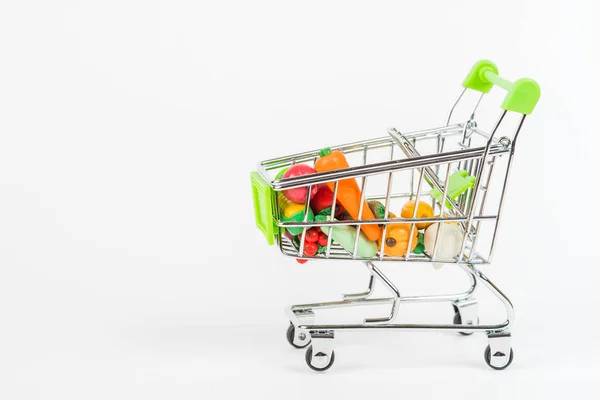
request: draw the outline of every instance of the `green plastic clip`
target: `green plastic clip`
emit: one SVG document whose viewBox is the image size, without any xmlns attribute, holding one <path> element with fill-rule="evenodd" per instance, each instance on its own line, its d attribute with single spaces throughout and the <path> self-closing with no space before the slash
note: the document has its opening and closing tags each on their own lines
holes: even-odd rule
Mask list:
<svg viewBox="0 0 600 400">
<path fill-rule="evenodd" d="M 454 200 L 469 189 L 474 187 L 476 181 L 476 177 L 468 175 L 468 172 L 463 170 L 459 170 L 450 175 L 448 184 L 447 197 Z M 440 192 L 437 188 L 433 187 L 431 191 L 431 196 L 433 197 L 441 203 L 443 196 L 443 192 Z M 446 200 L 446 207 L 452 208 L 451 204 Z"/>
<path fill-rule="evenodd" d="M 257 228 L 263 233 L 269 245 L 273 245 L 275 242 L 275 234 L 277 227 L 276 222 L 274 217 L 275 213 L 275 193 L 271 187 L 258 172 L 251 172 L 252 197 L 253 196 L 255 219 Z"/>
</svg>

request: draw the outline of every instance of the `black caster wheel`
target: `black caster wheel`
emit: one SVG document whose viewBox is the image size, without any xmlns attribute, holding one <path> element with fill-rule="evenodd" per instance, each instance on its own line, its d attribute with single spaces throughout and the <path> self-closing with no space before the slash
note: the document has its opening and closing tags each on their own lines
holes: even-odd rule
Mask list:
<svg viewBox="0 0 600 400">
<path fill-rule="evenodd" d="M 333 364 L 335 360 L 335 354 L 333 350 L 331 352 L 330 357 L 323 353 L 317 353 L 314 358 L 321 358 L 327 362 L 327 364 L 323 366 L 316 366 L 312 364 L 315 360 L 313 358 L 313 350 L 312 345 L 307 348 L 305 359 L 308 366 L 313 370 L 319 372 L 323 372 L 329 369 Z"/>
<path fill-rule="evenodd" d="M 501 367 L 498 367 L 491 365 L 491 350 L 489 345 L 488 345 L 485 351 L 484 356 L 486 363 L 493 369 L 497 370 L 501 370 L 505 369 L 512 363 L 513 359 L 513 351 L 511 347 L 510 351 L 509 359 L 507 363 L 507 364 Z"/>
<path fill-rule="evenodd" d="M 461 325 L 462 323 L 462 319 L 459 312 L 455 312 L 454 318 L 453 319 L 453 323 L 456 325 Z M 475 332 L 457 332 L 460 334 L 465 336 L 469 336 L 473 334 Z"/>
<path fill-rule="evenodd" d="M 295 328 L 291 321 L 287 331 L 286 335 L 288 343 L 295 348 L 300 349 L 305 348 L 310 343 L 310 339 L 305 333 L 301 333 L 299 338 L 301 342 L 298 344 L 294 343 L 295 333 Z"/>
</svg>

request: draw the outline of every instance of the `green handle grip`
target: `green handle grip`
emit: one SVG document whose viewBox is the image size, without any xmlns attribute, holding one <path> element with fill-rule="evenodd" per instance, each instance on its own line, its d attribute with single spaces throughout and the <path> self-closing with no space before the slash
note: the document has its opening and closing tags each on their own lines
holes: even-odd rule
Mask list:
<svg viewBox="0 0 600 400">
<path fill-rule="evenodd" d="M 501 106 L 504 110 L 527 114 L 532 113 L 540 97 L 540 88 L 536 81 L 528 78 L 522 78 L 512 82 L 504 79 L 498 75 L 498 69 L 494 63 L 488 60 L 479 60 L 473 67 L 463 82 L 463 87 L 484 93 L 488 93 L 494 84 L 504 89 L 508 92 Z"/>
</svg>

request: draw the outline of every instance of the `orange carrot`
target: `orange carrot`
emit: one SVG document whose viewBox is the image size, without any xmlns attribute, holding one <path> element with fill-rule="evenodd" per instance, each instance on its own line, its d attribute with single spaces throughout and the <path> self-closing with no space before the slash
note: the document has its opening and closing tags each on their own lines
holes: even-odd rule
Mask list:
<svg viewBox="0 0 600 400">
<path fill-rule="evenodd" d="M 361 191 L 355 179 L 350 178 L 339 181 L 337 195 L 337 199 L 354 219 L 358 220 L 359 209 L 360 207 Z M 315 163 L 315 170 L 318 172 L 325 172 L 348 168 L 349 165 L 345 157 L 340 151 L 336 150 L 332 152 L 330 148 L 323 148 L 320 153 L 320 157 Z M 381 231 L 377 224 L 361 225 L 361 228 L 369 240 L 374 241 L 378 240 L 381 236 Z M 361 216 L 363 220 L 371 220 L 376 219 L 365 200 L 363 207 Z M 327 185 L 333 192 L 334 189 L 334 182 L 328 182 Z"/>
</svg>

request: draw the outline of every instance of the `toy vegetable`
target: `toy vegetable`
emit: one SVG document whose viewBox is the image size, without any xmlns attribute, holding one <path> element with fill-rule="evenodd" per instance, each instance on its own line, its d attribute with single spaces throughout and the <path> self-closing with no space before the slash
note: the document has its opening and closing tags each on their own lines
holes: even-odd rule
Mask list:
<svg viewBox="0 0 600 400">
<path fill-rule="evenodd" d="M 331 208 L 333 200 L 333 192 L 325 184 L 319 188 L 316 194 L 312 199 L 310 203 L 311 208 L 315 214 L 321 213 L 326 215 L 331 213 Z M 339 203 L 336 199 L 336 204 L 335 217 L 345 210 Z"/>
<path fill-rule="evenodd" d="M 332 239 L 339 244 L 350 253 L 353 254 L 357 231 L 356 227 L 344 225 L 338 225 L 340 226 L 328 227 L 321 227 L 321 229 L 325 235 L 331 235 Z M 359 232 L 357 256 L 363 258 L 370 258 L 375 256 L 377 252 L 377 243 L 369 240 L 363 232 Z M 315 216 L 316 221 L 327 221 L 329 220 L 326 216 L 320 215 Z"/>
<path fill-rule="evenodd" d="M 338 184 L 337 199 L 354 219 L 358 219 L 359 210 L 360 206 L 361 192 L 354 178 L 340 180 Z M 325 172 L 348 168 L 349 165 L 344 155 L 338 150 L 333 151 L 329 148 L 325 148 L 320 151 L 320 157 L 315 163 L 315 170 L 318 172 Z M 381 236 L 381 231 L 377 225 L 361 225 L 362 230 L 369 240 L 374 241 L 378 240 Z M 363 220 L 371 220 L 375 218 L 365 200 L 361 216 Z M 333 192 L 334 189 L 334 182 L 328 182 L 327 185 Z"/>
<path fill-rule="evenodd" d="M 303 222 L 305 214 L 305 204 L 296 203 L 292 202 L 286 198 L 283 194 L 278 194 L 278 205 L 280 209 L 282 214 L 281 219 L 285 222 Z M 302 233 L 303 229 L 302 227 L 287 227 L 286 229 L 293 235 L 297 235 Z M 314 215 L 312 211 L 309 206 L 308 213 L 308 217 L 307 221 L 309 222 L 314 220 Z"/>
<path fill-rule="evenodd" d="M 428 204 L 422 201 L 419 201 L 417 208 L 416 218 L 433 218 L 434 214 L 432 207 Z M 402 207 L 401 214 L 401 218 L 413 218 L 415 205 L 415 200 L 410 200 Z M 422 223 L 417 223 L 416 225 L 417 229 L 425 229 L 430 226 L 433 222 L 424 222 Z"/>
<path fill-rule="evenodd" d="M 376 219 L 384 219 L 385 215 L 385 207 L 381 202 L 374 200 L 372 200 L 367 203 L 369 207 Z M 395 214 L 389 211 L 388 212 L 388 218 L 391 219 L 396 218 Z M 379 227 L 383 227 L 382 223 Z"/>
<path fill-rule="evenodd" d="M 390 224 L 387 228 L 384 249 L 384 254 L 388 256 L 402 256 L 406 255 L 410 236 L 411 224 L 405 223 L 400 223 L 398 224 Z M 413 228 L 413 234 L 410 251 L 414 250 L 418 243 L 418 230 Z"/>
<path fill-rule="evenodd" d="M 452 261 L 460 252 L 464 235 L 461 227 L 453 223 L 442 223 L 441 228 L 437 222 L 425 230 L 424 238 L 425 252 L 431 257 L 433 257 L 434 248 L 436 237 L 438 233 L 438 227 L 440 228 L 439 237 L 437 244 L 437 248 L 435 256 L 435 260 Z"/>
<path fill-rule="evenodd" d="M 423 254 L 425 249 L 424 242 L 424 234 L 422 233 L 418 233 L 418 242 L 417 246 L 411 251 L 415 254 Z"/>
<path fill-rule="evenodd" d="M 287 169 L 283 174 L 282 179 L 290 178 L 304 175 L 313 174 L 316 172 L 313 168 L 305 164 L 296 164 Z M 305 203 L 307 195 L 307 187 L 297 187 L 299 188 L 288 189 L 283 191 L 283 195 L 289 200 L 293 202 L 300 203 Z M 317 192 L 318 187 L 314 184 L 311 188 L 310 198 L 312 199 Z"/>
<path fill-rule="evenodd" d="M 315 227 L 307 230 L 305 237 L 305 243 L 303 251 L 304 256 L 310 257 L 325 251 L 328 239 L 327 235 L 321 232 L 319 228 Z M 300 241 L 301 237 L 300 235 L 296 236 L 292 235 L 289 231 L 285 231 L 284 234 L 293 244 L 296 249 L 300 249 Z M 296 260 L 301 264 L 305 264 L 308 260 L 304 258 L 297 258 Z"/>
</svg>

